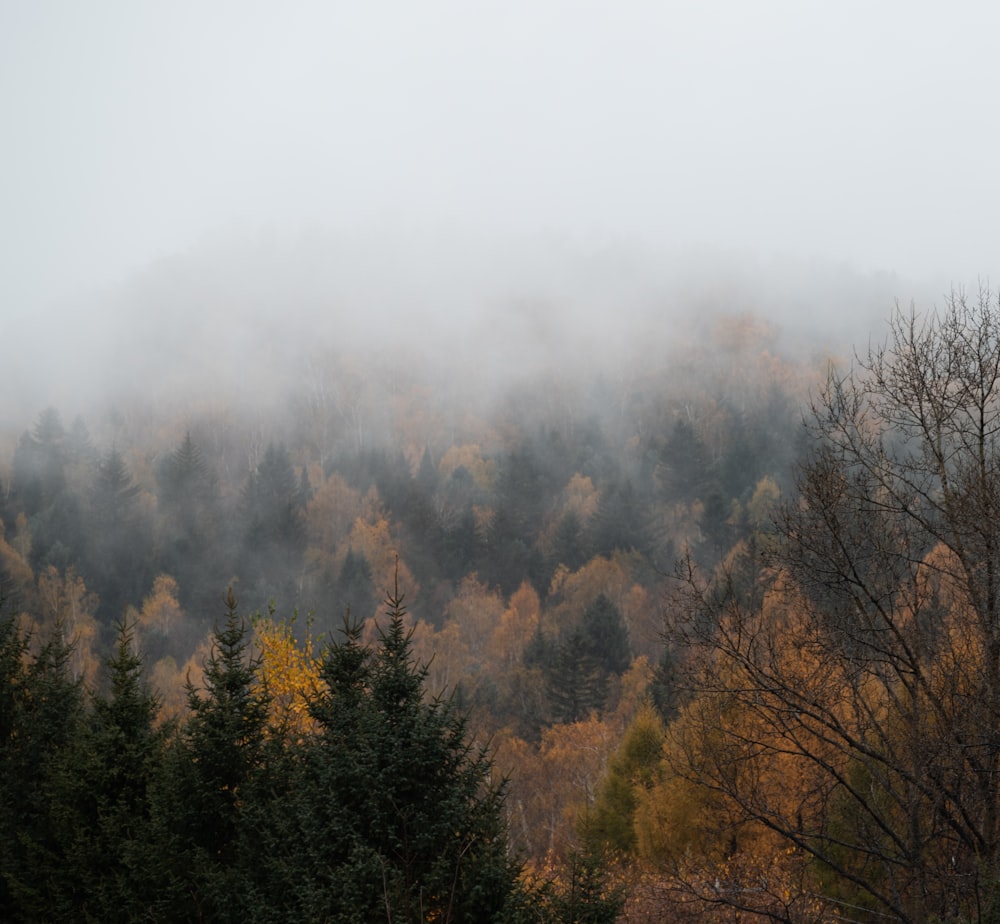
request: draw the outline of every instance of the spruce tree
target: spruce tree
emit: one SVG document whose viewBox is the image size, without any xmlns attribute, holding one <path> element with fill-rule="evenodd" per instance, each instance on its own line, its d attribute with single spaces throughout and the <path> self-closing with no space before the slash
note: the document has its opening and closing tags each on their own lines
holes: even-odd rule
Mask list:
<svg viewBox="0 0 1000 924">
<path fill-rule="evenodd" d="M 350 922 L 367 920 L 473 922 L 499 920 L 517 888 L 518 866 L 509 858 L 502 812 L 503 787 L 494 780 L 488 753 L 470 742 L 465 722 L 448 701 L 424 699 L 425 669 L 413 663 L 402 597 L 395 591 L 388 600 L 388 624 L 375 647 L 362 644 L 358 624 L 346 622 L 343 639 L 327 648 L 322 668 L 325 689 L 311 706 L 320 732 L 304 745 L 295 786 L 287 791 L 287 804 L 276 806 L 272 841 L 280 871 L 268 886 L 276 918 Z"/>
<path fill-rule="evenodd" d="M 156 836 L 164 865 L 160 889 L 162 912 L 173 919 L 247 920 L 247 881 L 253 877 L 253 851 L 247 844 L 244 817 L 249 806 L 267 786 L 261 777 L 265 770 L 268 697 L 259 684 L 259 659 L 252 654 L 248 627 L 238 613 L 236 600 L 231 587 L 226 597 L 226 621 L 215 630 L 212 650 L 205 664 L 204 691 L 188 685 L 188 703 L 191 714 L 174 746 L 168 750 L 156 800 Z"/>
<path fill-rule="evenodd" d="M 29 640 L 11 617 L 0 623 L 0 809 L 5 834 L 0 839 L 0 920 L 21 921 L 70 919 L 79 901 L 81 883 L 70 861 L 72 841 L 81 822 L 73 779 L 78 767 L 84 701 L 79 682 L 71 678 L 68 665 L 73 650 L 64 640 L 60 626 L 34 657 L 28 657 Z"/>
<path fill-rule="evenodd" d="M 580 721 L 588 717 L 591 712 L 599 712 L 604 706 L 607 695 L 607 677 L 593 653 L 592 646 L 580 627 L 572 631 L 558 644 L 553 658 L 546 671 L 546 687 L 554 721 L 564 723 Z"/>
<path fill-rule="evenodd" d="M 127 921 L 147 917 L 152 889 L 151 866 L 160 860 L 149 848 L 151 833 L 151 782 L 163 750 L 164 731 L 155 726 L 159 703 L 144 681 L 142 659 L 136 651 L 133 626 L 124 620 L 119 624 L 116 646 L 107 663 L 108 691 L 94 697 L 88 732 L 84 740 L 84 752 L 74 777 L 81 823 L 74 840 L 73 857 L 86 897 L 80 916 L 92 921 Z"/>
</svg>

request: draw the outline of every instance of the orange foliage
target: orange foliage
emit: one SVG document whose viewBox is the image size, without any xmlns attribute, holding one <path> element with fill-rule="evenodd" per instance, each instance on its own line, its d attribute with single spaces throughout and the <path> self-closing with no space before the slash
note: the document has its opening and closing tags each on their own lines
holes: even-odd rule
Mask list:
<svg viewBox="0 0 1000 924">
<path fill-rule="evenodd" d="M 363 500 L 364 513 L 355 519 L 347 541 L 341 544 L 339 555 L 345 556 L 349 548 L 364 556 L 370 566 L 376 596 L 382 598 L 398 583 L 399 592 L 409 601 L 415 600 L 420 589 L 417 581 L 401 556 L 398 544 L 392 533 L 389 521 L 378 500 L 377 494 L 372 491 Z M 374 613 L 357 613 L 359 620 L 381 615 L 381 604 Z"/>
<path fill-rule="evenodd" d="M 508 733 L 497 736 L 497 769 L 510 776 L 508 811 L 511 832 L 517 843 L 537 862 L 548 856 L 562 857 L 576 842 L 575 820 L 590 804 L 605 772 L 607 762 L 617 743 L 617 735 L 608 723 L 592 717 L 582 722 L 551 726 L 543 732 L 541 742 L 536 746 Z"/>
<path fill-rule="evenodd" d="M 511 668 L 521 663 L 524 649 L 537 629 L 541 604 L 537 593 L 526 580 L 510 597 L 509 602 L 491 636 L 487 653 L 492 663 L 500 670 Z"/>
</svg>

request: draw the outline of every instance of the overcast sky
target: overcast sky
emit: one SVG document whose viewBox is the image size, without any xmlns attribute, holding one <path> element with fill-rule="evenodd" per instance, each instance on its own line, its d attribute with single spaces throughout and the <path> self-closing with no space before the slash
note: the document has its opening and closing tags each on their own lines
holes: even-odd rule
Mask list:
<svg viewBox="0 0 1000 924">
<path fill-rule="evenodd" d="M 234 234 L 298 234 L 303 229 L 401 229 L 414 234 L 481 232 L 568 234 L 582 240 L 636 241 L 648 246 L 711 245 L 759 255 L 816 256 L 855 267 L 966 283 L 998 271 L 998 118 L 1000 5 L 993 3 L 890 2 L 557 0 L 338 2 L 0 0 L 0 312 L 9 318 L 86 288 L 112 286 L 158 258 Z"/>
</svg>

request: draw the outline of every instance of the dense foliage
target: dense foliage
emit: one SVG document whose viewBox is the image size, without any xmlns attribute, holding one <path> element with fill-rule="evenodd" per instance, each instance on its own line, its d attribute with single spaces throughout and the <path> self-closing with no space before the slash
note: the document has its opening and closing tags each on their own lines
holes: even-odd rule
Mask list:
<svg viewBox="0 0 1000 924">
<path fill-rule="evenodd" d="M 396 369 L 388 385 L 335 362 L 310 366 L 310 381 L 272 418 L 195 405 L 164 415 L 117 412 L 86 427 L 48 408 L 12 446 L 0 496 L 0 571 L 10 616 L 0 637 L 3 810 L 19 827 L 0 847 L 4 907 L 16 918 L 314 920 L 614 920 L 624 906 L 630 921 L 721 919 L 738 912 L 783 921 L 988 921 L 1000 904 L 997 588 L 996 473 L 997 307 L 987 292 L 976 307 L 956 297 L 941 314 L 894 316 L 888 340 L 843 374 L 825 360 L 782 360 L 775 332 L 747 317 L 721 320 L 701 347 L 685 344 L 660 365 L 631 369 L 619 379 L 551 376 L 486 405 L 439 402 L 420 377 Z M 259 616 L 244 626 L 230 594 L 223 626 L 210 627 L 218 588 L 231 585 Z"/>
<path fill-rule="evenodd" d="M 0 623 L 2 721 L 0 741 L 0 805 L 6 826 L 0 857 L 0 917 L 7 921 L 434 921 L 455 922 L 570 920 L 561 908 L 587 909 L 593 920 L 611 920 L 620 902 L 600 887 L 600 868 L 592 865 L 589 893 L 525 883 L 508 843 L 503 810 L 504 787 L 486 751 L 471 741 L 463 718 L 450 701 L 425 697 L 426 671 L 413 661 L 401 597 L 390 598 L 386 626 L 375 646 L 365 645 L 353 623 L 321 655 L 321 680 L 308 704 L 316 725 L 302 737 L 268 721 L 269 689 L 231 590 L 224 623 L 215 630 L 201 689 L 188 687 L 190 712 L 180 725 L 159 725 L 157 702 L 142 679 L 131 626 L 120 625 L 117 647 L 105 667 L 106 694 L 87 694 L 66 667 L 70 650 L 56 638 L 31 655 L 32 642 L 9 616 Z"/>
</svg>

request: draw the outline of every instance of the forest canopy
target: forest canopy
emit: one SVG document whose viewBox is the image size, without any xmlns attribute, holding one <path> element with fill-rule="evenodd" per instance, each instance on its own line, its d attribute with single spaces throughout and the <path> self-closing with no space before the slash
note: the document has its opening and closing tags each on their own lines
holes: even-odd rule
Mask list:
<svg viewBox="0 0 1000 924">
<path fill-rule="evenodd" d="M 313 388 L 265 427 L 228 408 L 191 406 L 171 417 L 108 415 L 93 426 L 45 408 L 12 446 L 2 494 L 0 561 L 4 591 L 5 805 L 27 825 L 3 856 L 5 899 L 15 918 L 76 906 L 111 908 L 131 889 L 129 917 L 251 914 L 226 898 L 236 893 L 279 916 L 374 919 L 387 902 L 400 919 L 544 920 L 613 920 L 624 906 L 631 920 L 732 908 L 782 921 L 818 920 L 850 910 L 856 921 L 986 920 L 995 904 L 999 745 L 989 736 L 999 714 L 994 522 L 996 384 L 1000 375 L 996 297 L 984 290 L 976 301 L 958 293 L 939 311 L 895 310 L 884 342 L 847 364 L 782 352 L 779 331 L 750 316 L 720 318 L 697 353 L 688 345 L 673 368 L 634 369 L 626 380 L 539 381 L 458 420 L 422 383 L 400 372 L 388 391 L 331 362 Z M 43 889 L 31 877 L 36 865 L 56 878 Z M 219 587 L 231 587 L 218 625 Z M 351 910 L 329 911 L 331 893 Z"/>
</svg>

